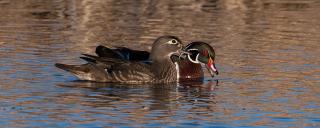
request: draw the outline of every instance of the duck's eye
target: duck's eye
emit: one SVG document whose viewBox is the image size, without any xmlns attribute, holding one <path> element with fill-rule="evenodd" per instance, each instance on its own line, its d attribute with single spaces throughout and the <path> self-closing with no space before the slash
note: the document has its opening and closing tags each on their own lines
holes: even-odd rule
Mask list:
<svg viewBox="0 0 320 128">
<path fill-rule="evenodd" d="M 202 50 L 201 53 L 203 56 L 207 57 L 209 55 L 208 50 Z"/>
<path fill-rule="evenodd" d="M 167 42 L 170 44 L 178 44 L 178 41 L 175 39 L 173 39 Z"/>
<path fill-rule="evenodd" d="M 175 40 L 171 40 L 172 43 L 175 44 L 178 42 Z"/>
</svg>

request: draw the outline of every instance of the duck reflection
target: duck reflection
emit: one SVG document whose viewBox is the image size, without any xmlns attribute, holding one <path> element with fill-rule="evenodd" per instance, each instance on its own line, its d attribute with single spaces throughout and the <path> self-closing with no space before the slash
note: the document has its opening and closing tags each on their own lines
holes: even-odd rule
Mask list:
<svg viewBox="0 0 320 128">
<path fill-rule="evenodd" d="M 56 85 L 65 88 L 86 89 L 83 91 L 77 91 L 74 93 L 60 94 L 62 98 L 65 102 L 76 102 L 80 104 L 97 108 L 98 107 L 110 107 L 115 108 L 120 107 L 119 110 L 123 107 L 154 111 L 152 110 L 174 110 L 178 109 L 185 104 L 208 104 L 212 105 L 216 103 L 214 98 L 215 96 L 215 91 L 218 86 L 218 80 L 213 81 L 198 82 L 174 83 L 170 84 L 144 85 L 125 85 L 109 83 L 102 83 L 82 81 L 75 81 L 68 83 L 58 84 Z M 73 89 L 69 91 L 73 91 Z"/>
</svg>

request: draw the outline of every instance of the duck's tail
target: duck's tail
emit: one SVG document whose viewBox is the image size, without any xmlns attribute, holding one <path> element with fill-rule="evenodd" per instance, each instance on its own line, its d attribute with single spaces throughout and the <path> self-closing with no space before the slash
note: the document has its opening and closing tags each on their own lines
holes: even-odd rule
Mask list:
<svg viewBox="0 0 320 128">
<path fill-rule="evenodd" d="M 69 72 L 77 77 L 81 80 L 96 81 L 100 81 L 102 82 L 106 80 L 105 77 L 105 72 L 103 68 L 99 68 L 98 66 L 91 64 L 75 65 L 70 65 L 58 63 L 55 64 L 56 67 L 66 71 Z"/>
<path fill-rule="evenodd" d="M 81 68 L 81 65 L 70 65 L 58 63 L 55 64 L 56 67 L 61 69 L 75 74 L 75 73 L 80 72 L 85 72 L 85 69 L 83 65 Z"/>
</svg>

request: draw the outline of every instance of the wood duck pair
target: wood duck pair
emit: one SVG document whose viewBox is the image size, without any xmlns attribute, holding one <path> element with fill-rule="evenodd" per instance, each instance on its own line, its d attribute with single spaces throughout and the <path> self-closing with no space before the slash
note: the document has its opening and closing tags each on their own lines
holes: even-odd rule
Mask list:
<svg viewBox="0 0 320 128">
<path fill-rule="evenodd" d="M 102 46 L 98 46 L 95 53 L 99 56 L 84 54 L 84 57 L 79 57 L 89 62 L 81 65 L 69 65 L 56 63 L 55 66 L 71 73 L 78 77 L 81 80 L 85 80 L 99 82 L 133 83 L 161 83 L 178 82 L 192 80 L 203 80 L 204 75 L 201 64 L 205 64 L 212 77 L 218 73 L 214 63 L 215 55 L 214 49 L 206 43 L 202 42 L 192 42 L 182 49 L 182 43 L 177 37 L 171 36 L 162 36 L 155 40 L 152 46 L 151 52 L 134 50 L 123 47 L 118 47 L 113 49 Z"/>
</svg>

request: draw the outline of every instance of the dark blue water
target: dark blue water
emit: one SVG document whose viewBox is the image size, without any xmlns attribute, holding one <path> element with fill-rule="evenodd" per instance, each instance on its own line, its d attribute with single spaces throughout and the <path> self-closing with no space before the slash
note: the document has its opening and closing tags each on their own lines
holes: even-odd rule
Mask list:
<svg viewBox="0 0 320 128">
<path fill-rule="evenodd" d="M 143 0 L 139 1 L 97 0 L 48 0 L 44 1 L 34 0 L 0 0 L 0 127 L 132 127 L 307 127 L 320 127 L 320 35 L 320 14 L 320 2 L 316 0 L 223 0 L 151 1 Z M 190 41 L 201 40 L 209 43 L 217 50 L 216 61 L 220 75 L 212 79 L 208 76 L 203 83 L 172 84 L 168 85 L 133 85 L 81 82 L 75 77 L 54 67 L 55 62 L 74 64 L 85 63 L 79 57 L 83 53 L 93 54 L 96 46 L 100 44 L 108 46 L 123 46 L 143 50 L 150 50 L 150 46 L 156 37 L 169 34 L 180 37 L 185 45 Z"/>
</svg>

